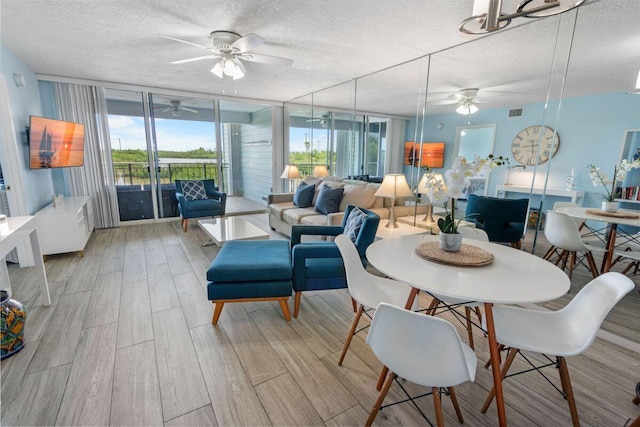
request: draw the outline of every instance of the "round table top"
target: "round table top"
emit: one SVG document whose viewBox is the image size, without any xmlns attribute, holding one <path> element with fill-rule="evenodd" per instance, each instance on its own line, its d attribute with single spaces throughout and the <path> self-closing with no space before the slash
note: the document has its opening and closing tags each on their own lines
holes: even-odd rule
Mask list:
<svg viewBox="0 0 640 427">
<path fill-rule="evenodd" d="M 640 227 L 640 219 L 621 218 L 587 213 L 587 210 L 597 210 L 597 208 L 573 207 L 568 207 L 564 208 L 557 208 L 555 212 L 564 213 L 572 217 L 615 224 L 627 225 L 631 226 Z M 633 213 L 639 213 L 635 210 L 632 210 Z"/>
<path fill-rule="evenodd" d="M 376 241 L 367 248 L 367 260 L 378 270 L 389 277 L 406 283 L 416 288 L 442 296 L 471 301 L 513 304 L 543 302 L 561 297 L 569 290 L 570 281 L 567 275 L 555 265 L 529 253 L 507 246 L 470 239 L 463 239 L 464 243 L 476 246 L 493 254 L 495 258 L 491 265 L 476 267 L 462 267 L 445 265 L 425 260 L 415 252 L 415 248 L 423 242 L 437 241 L 439 237 L 423 234 Z"/>
</svg>

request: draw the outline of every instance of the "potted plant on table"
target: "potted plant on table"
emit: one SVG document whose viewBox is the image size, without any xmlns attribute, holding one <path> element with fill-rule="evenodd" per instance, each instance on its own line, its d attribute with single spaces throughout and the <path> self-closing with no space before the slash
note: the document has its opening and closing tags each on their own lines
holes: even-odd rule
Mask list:
<svg viewBox="0 0 640 427">
<path fill-rule="evenodd" d="M 508 159 L 501 156 L 497 157 L 490 155 L 486 158 L 475 157 L 473 162 L 468 162 L 463 155 L 455 158 L 451 169 L 445 171 L 444 181 L 438 179 L 432 174 L 426 175 L 427 181 L 427 194 L 432 203 L 442 203 L 445 209 L 445 217 L 439 219 L 437 224 L 440 231 L 439 238 L 440 248 L 449 252 L 457 252 L 461 249 L 462 236 L 458 231 L 458 226 L 466 217 L 455 218 L 455 200 L 462 196 L 463 192 L 470 184 L 469 178 L 476 176 L 485 176 L 493 167 L 508 163 Z"/>
<path fill-rule="evenodd" d="M 623 181 L 629 171 L 640 167 L 640 159 L 635 159 L 631 161 L 624 159 L 621 163 L 614 166 L 614 171 L 613 178 L 609 179 L 607 175 L 601 172 L 599 167 L 598 167 L 593 164 L 588 165 L 590 178 L 594 186 L 603 186 L 606 193 L 603 197 L 602 206 L 602 210 L 606 212 L 616 212 L 619 207 L 619 203 L 615 199 L 620 196 L 615 187 L 617 182 Z"/>
</svg>

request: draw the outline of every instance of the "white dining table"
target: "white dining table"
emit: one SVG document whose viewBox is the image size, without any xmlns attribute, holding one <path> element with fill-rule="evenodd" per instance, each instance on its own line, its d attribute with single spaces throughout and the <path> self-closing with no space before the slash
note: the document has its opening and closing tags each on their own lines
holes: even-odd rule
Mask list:
<svg viewBox="0 0 640 427">
<path fill-rule="evenodd" d="M 600 215 L 586 212 L 589 211 L 598 211 L 598 208 L 570 207 L 565 208 L 560 208 L 555 211 L 566 214 L 569 216 L 585 220 L 589 220 L 603 222 L 608 224 L 606 243 L 606 250 L 603 258 L 602 273 L 610 271 L 613 255 L 615 250 L 618 225 L 624 225 L 636 227 L 640 227 L 640 211 L 634 210 L 620 210 L 621 213 L 627 213 L 638 215 L 638 218 L 621 218 L 610 216 Z"/>
<path fill-rule="evenodd" d="M 438 236 L 422 235 L 414 235 L 392 239 L 383 239 L 371 244 L 366 252 L 367 258 L 371 265 L 387 276 L 406 283 L 415 288 L 410 299 L 414 298 L 418 291 L 423 291 L 441 296 L 484 303 L 486 322 L 499 423 L 502 427 L 507 425 L 502 386 L 498 345 L 496 340 L 492 309 L 493 304 L 525 304 L 549 301 L 563 296 L 570 289 L 570 281 L 567 275 L 555 265 L 527 252 L 494 243 L 463 239 L 463 243 L 475 246 L 490 252 L 495 258 L 491 264 L 478 267 L 465 267 L 446 265 L 426 260 L 415 253 L 415 248 L 422 243 L 438 241 Z M 410 307 L 413 301 L 408 301 L 406 307 Z"/>
</svg>

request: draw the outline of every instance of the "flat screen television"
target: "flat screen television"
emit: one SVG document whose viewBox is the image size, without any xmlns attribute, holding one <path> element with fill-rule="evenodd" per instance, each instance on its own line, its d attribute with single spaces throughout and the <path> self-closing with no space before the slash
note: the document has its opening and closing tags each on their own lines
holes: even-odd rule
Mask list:
<svg viewBox="0 0 640 427">
<path fill-rule="evenodd" d="M 404 153 L 405 165 L 411 165 L 417 167 L 442 168 L 444 163 L 444 156 L 445 142 L 426 142 L 422 143 L 414 142 L 405 142 L 405 151 Z"/>
<path fill-rule="evenodd" d="M 73 167 L 84 166 L 84 124 L 75 123 L 40 117 L 31 115 L 29 129 L 29 169 L 39 169 Z"/>
</svg>

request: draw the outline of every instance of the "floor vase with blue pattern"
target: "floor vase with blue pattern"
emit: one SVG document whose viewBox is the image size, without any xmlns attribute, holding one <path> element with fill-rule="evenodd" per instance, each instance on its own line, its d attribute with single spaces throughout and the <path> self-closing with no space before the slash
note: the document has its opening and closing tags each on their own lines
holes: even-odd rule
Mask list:
<svg viewBox="0 0 640 427">
<path fill-rule="evenodd" d="M 24 340 L 23 336 L 24 330 L 24 326 L 26 319 L 26 308 L 19 302 L 10 298 L 8 292 L 2 290 L 0 293 L 0 359 L 4 359 L 16 353 L 22 349 L 24 345 Z"/>
</svg>

